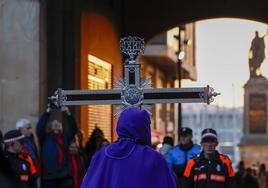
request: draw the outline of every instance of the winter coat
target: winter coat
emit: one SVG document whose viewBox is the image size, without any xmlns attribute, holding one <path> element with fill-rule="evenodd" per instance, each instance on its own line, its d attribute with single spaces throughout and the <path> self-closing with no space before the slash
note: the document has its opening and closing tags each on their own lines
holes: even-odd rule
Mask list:
<svg viewBox="0 0 268 188">
<path fill-rule="evenodd" d="M 184 174 L 185 180 L 184 184 L 184 188 L 236 188 L 236 184 L 234 178 L 234 171 L 233 171 L 230 159 L 227 156 L 220 154 L 217 152 L 214 157 L 215 158 L 208 160 L 210 159 L 205 158 L 203 153 L 201 153 L 199 157 L 196 157 L 190 160 L 187 164 Z M 252 187 L 250 188 L 254 188 L 256 187 Z"/>
<path fill-rule="evenodd" d="M 69 170 L 71 177 L 72 175 L 73 183 L 73 188 L 79 188 L 81 184 L 86 171 L 85 166 L 85 162 L 83 158 L 80 154 L 69 154 L 68 161 Z"/>
<path fill-rule="evenodd" d="M 167 144 L 162 144 L 164 145 L 160 148 L 159 152 L 166 158 L 167 158 L 169 152 L 173 147 L 171 145 Z"/>
<path fill-rule="evenodd" d="M 167 161 L 170 166 L 174 171 L 178 178 L 182 177 L 183 175 L 184 170 L 189 159 L 190 159 L 200 154 L 200 150 L 201 150 L 200 146 L 195 144 L 191 144 L 191 145 L 189 148 L 185 149 L 180 145 L 178 145 L 169 152 L 167 157 Z"/>
<path fill-rule="evenodd" d="M 176 186 L 172 173 L 162 155 L 152 149 L 151 145 L 150 116 L 145 110 L 142 111 L 137 108 L 130 108 L 124 111 L 123 111 L 119 119 L 116 130 L 119 136 L 119 140 L 103 148 L 94 155 L 89 168 L 81 186 L 81 188 L 175 188 Z"/>
<path fill-rule="evenodd" d="M 74 118 L 70 115 L 67 116 L 67 127 L 63 127 L 63 133 L 55 135 L 51 133 L 46 132 L 46 128 L 48 119 L 50 114 L 46 112 L 41 116 L 37 125 L 37 133 L 39 140 L 41 148 L 41 161 L 42 165 L 41 168 L 42 172 L 41 173 L 42 179 L 53 179 L 64 178 L 69 177 L 68 162 L 68 150 L 70 143 L 74 138 L 77 131 L 77 127 Z M 61 136 L 63 144 L 62 145 L 62 155 L 63 159 L 59 161 L 59 151 L 60 147 L 58 143 L 59 136 Z"/>
<path fill-rule="evenodd" d="M 10 167 L 13 171 L 15 176 L 13 177 L 15 181 L 19 182 L 20 187 L 24 188 L 37 188 L 37 176 L 35 167 L 32 160 L 30 156 L 24 153 L 13 154 L 13 153 L 6 152 L 6 156 L 8 160 Z"/>
<path fill-rule="evenodd" d="M 250 174 L 246 174 L 243 178 L 243 184 L 242 182 L 243 186 L 241 187 L 246 188 L 259 188 L 259 185 L 257 180 L 254 176 Z"/>
</svg>

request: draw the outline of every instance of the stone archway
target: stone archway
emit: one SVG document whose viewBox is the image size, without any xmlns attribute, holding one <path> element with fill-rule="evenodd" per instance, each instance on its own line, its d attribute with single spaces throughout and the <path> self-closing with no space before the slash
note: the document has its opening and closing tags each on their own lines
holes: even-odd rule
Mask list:
<svg viewBox="0 0 268 188">
<path fill-rule="evenodd" d="M 162 31 L 165 31 L 178 25 L 201 20 L 213 18 L 237 18 L 253 20 L 261 22 L 268 23 L 268 14 L 267 10 L 268 6 L 268 2 L 262 0 L 257 2 L 253 0 L 244 1 L 240 0 L 226 1 L 212 1 L 210 0 L 196 1 L 168 0 L 164 2 L 160 1 L 159 2 L 153 1 L 131 0 L 129 1 L 121 1 L 123 9 L 123 14 L 124 18 L 122 24 L 122 36 L 132 34 L 138 35 L 144 37 L 146 40 L 151 38 Z"/>
</svg>

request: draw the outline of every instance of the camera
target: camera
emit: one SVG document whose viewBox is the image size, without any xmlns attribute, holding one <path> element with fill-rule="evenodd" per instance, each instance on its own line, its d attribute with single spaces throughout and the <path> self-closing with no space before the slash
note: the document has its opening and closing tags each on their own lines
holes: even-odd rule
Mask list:
<svg viewBox="0 0 268 188">
<path fill-rule="evenodd" d="M 51 102 L 50 104 L 49 102 L 49 107 L 52 109 L 57 109 L 58 107 L 54 104 L 56 103 Z"/>
</svg>

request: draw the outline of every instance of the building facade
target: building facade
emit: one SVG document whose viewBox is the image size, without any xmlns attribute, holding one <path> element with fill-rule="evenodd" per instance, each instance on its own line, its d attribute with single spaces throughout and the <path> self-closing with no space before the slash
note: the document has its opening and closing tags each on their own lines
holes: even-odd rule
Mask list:
<svg viewBox="0 0 268 188">
<path fill-rule="evenodd" d="M 147 44 L 143 55 L 141 55 L 138 59 L 142 66 L 142 75 L 143 77 L 152 79 L 152 86 L 155 88 L 169 88 L 178 87 L 178 63 L 181 63 L 181 79 L 185 79 L 196 80 L 197 74 L 195 63 L 195 23 L 187 24 L 180 27 L 176 27 L 165 32 L 159 35 L 153 39 Z M 177 140 L 178 135 L 178 104 L 157 104 L 152 106 L 151 128 L 152 132 L 152 143 L 157 144 L 161 143 L 165 135 L 169 135 L 173 137 Z M 185 53 L 182 61 L 178 62 L 178 57 L 179 53 Z M 180 31 L 180 38 L 177 37 Z"/>
<path fill-rule="evenodd" d="M 45 111 L 48 101 L 48 96 L 52 96 L 57 88 L 72 89 L 107 88 L 111 87 L 113 77 L 122 77 L 122 58 L 119 48 L 119 38 L 129 35 L 134 35 L 145 38 L 146 45 L 162 33 L 181 24 L 191 23 L 200 20 L 223 17 L 232 17 L 256 20 L 268 23 L 267 1 L 261 0 L 257 3 L 253 0 L 245 2 L 240 0 L 227 1 L 180 1 L 168 0 L 164 1 L 118 0 L 106 0 L 100 1 L 90 0 L 0 0 L 0 125 L 3 132 L 15 128 L 16 119 L 24 117 L 31 119 L 35 124 L 41 113 Z M 83 129 L 87 137 L 96 123 L 89 124 L 90 118 L 89 113 L 99 114 L 99 109 L 92 109 L 87 106 L 81 107 L 71 107 L 79 126 Z M 112 118 L 110 128 L 105 127 L 106 135 L 110 141 L 116 139 L 114 129 L 117 121 L 112 117 L 113 109 L 109 106 L 104 114 L 109 117 L 100 121 L 105 122 Z M 185 70 L 184 74 L 189 77 L 193 77 L 195 70 L 182 65 Z M 188 53 L 189 58 L 193 58 L 187 51 L 185 59 Z M 104 123 L 98 124 L 95 126 L 103 126 Z M 89 65 L 95 68 L 90 70 Z"/>
</svg>

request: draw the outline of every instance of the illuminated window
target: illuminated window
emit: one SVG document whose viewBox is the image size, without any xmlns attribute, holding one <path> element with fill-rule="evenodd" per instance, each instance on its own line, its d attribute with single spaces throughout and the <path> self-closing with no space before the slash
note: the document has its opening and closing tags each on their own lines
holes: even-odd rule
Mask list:
<svg viewBox="0 0 268 188">
<path fill-rule="evenodd" d="M 92 55 L 88 55 L 88 88 L 89 90 L 102 89 L 110 89 L 112 86 L 112 65 L 107 62 L 96 57 Z M 104 133 L 106 139 L 108 139 L 111 143 L 112 135 L 112 106 L 110 105 L 89 105 L 88 108 L 88 134 L 90 135 L 94 129 L 95 127 L 99 127 Z"/>
</svg>

